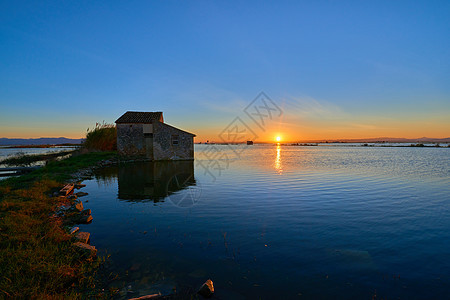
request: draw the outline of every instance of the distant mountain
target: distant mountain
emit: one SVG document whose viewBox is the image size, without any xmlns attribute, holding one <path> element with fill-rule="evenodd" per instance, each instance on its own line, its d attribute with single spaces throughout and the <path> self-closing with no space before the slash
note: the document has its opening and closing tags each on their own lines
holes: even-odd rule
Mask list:
<svg viewBox="0 0 450 300">
<path fill-rule="evenodd" d="M 13 146 L 30 145 L 44 145 L 67 144 L 79 144 L 84 140 L 82 139 L 72 139 L 61 137 L 57 138 L 41 138 L 23 139 L 19 138 L 15 139 L 4 138 L 0 138 L 0 146 L 10 146 L 15 145 Z"/>
<path fill-rule="evenodd" d="M 450 143 L 450 137 L 446 138 L 432 138 L 424 137 L 412 139 L 402 138 L 380 137 L 376 138 L 372 138 L 350 139 L 338 139 L 316 140 L 309 140 L 304 142 L 334 142 L 357 143 L 366 143 L 364 142 L 373 143 L 379 142 L 398 143 L 435 143 Z"/>
</svg>

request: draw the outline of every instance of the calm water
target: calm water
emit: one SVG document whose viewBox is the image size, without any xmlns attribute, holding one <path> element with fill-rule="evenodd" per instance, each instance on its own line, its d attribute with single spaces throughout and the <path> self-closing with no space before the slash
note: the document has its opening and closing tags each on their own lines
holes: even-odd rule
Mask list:
<svg viewBox="0 0 450 300">
<path fill-rule="evenodd" d="M 196 145 L 196 160 L 192 162 L 164 163 L 135 163 L 104 169 L 94 179 L 85 181 L 89 195 L 82 198 L 85 207 L 93 210 L 94 222 L 81 228 L 91 233 L 91 244 L 111 256 L 108 272 L 117 272 L 121 278 L 109 281 L 110 286 L 119 286 L 123 297 L 138 296 L 155 292 L 167 293 L 174 289 L 196 288 L 209 278 L 213 279 L 218 297 L 222 299 L 327 299 L 334 298 L 343 299 L 400 298 L 404 299 L 445 298 L 450 294 L 450 213 L 450 148 L 416 148 L 332 147 L 297 147 L 266 145 L 251 146 L 236 159 L 236 154 L 225 145 L 212 149 L 204 145 Z"/>
<path fill-rule="evenodd" d="M 75 147 L 58 146 L 49 148 L 10 148 L 7 146 L 0 146 L 0 168 L 14 167 L 12 165 L 8 165 L 2 164 L 2 161 L 7 158 L 25 154 L 27 155 L 42 154 L 57 152 L 68 151 L 78 149 Z M 11 172 L 2 172 L 0 169 L 0 181 L 9 177 L 4 175 L 11 174 Z M 38 161 L 31 164 L 33 166 L 41 166 L 46 163 L 42 161 Z"/>
<path fill-rule="evenodd" d="M 7 158 L 9 156 L 14 156 L 20 154 L 41 154 L 55 152 L 65 151 L 72 150 L 76 149 L 76 147 L 65 147 L 67 146 L 62 147 L 42 148 L 15 148 L 1 147 L 0 145 L 0 161 Z"/>
</svg>

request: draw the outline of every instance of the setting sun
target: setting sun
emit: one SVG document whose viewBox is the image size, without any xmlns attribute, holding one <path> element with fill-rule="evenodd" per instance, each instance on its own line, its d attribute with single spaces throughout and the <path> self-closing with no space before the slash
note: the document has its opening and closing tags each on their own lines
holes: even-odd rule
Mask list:
<svg viewBox="0 0 450 300">
<path fill-rule="evenodd" d="M 277 136 L 276 139 L 277 142 L 280 142 L 281 141 L 281 137 L 279 136 Z"/>
</svg>

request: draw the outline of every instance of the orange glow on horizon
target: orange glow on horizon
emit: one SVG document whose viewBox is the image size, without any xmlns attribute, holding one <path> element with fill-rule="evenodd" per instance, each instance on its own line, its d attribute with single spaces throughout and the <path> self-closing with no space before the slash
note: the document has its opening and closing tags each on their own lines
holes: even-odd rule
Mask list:
<svg viewBox="0 0 450 300">
<path fill-rule="evenodd" d="M 226 127 L 226 122 L 185 119 L 180 119 L 178 123 L 170 124 L 187 131 L 196 134 L 195 142 L 238 142 L 245 143 L 248 139 L 258 143 L 291 143 L 317 141 L 329 141 L 345 139 L 369 139 L 376 138 L 382 140 L 386 138 L 400 138 L 415 139 L 423 137 L 434 138 L 449 138 L 450 124 L 447 113 L 443 112 L 431 115 L 407 116 L 401 116 L 395 119 L 382 116 L 356 116 L 350 115 L 337 119 L 323 118 L 311 116 L 299 117 L 291 114 L 287 110 L 282 122 L 268 122 L 263 130 L 248 121 L 248 125 L 252 132 L 245 131 L 242 136 L 238 135 L 236 141 L 230 135 L 230 140 L 223 140 L 229 136 L 220 135 Z M 95 123 L 91 118 L 82 116 L 79 121 L 63 120 L 59 119 L 53 120 L 48 119 L 43 120 L 21 117 L 17 117 L 18 124 L 4 121 L 0 126 L 0 138 L 29 138 L 52 137 L 84 138 L 88 127 Z M 110 120 L 114 120 L 111 116 Z"/>
<path fill-rule="evenodd" d="M 259 130 L 255 127 L 252 127 L 258 137 L 252 141 L 259 143 L 291 143 L 315 141 L 329 141 L 347 139 L 371 139 L 396 138 L 417 139 L 422 137 L 435 138 L 449 138 L 450 124 L 446 119 L 440 118 L 436 118 L 436 120 L 417 120 L 413 122 L 409 120 L 383 120 L 373 119 L 365 121 L 370 125 L 347 122 L 335 122 L 325 121 L 321 122 L 313 121 L 305 122 L 292 120 L 292 122 L 266 126 L 265 131 Z M 196 141 L 206 142 L 206 140 L 217 142 L 224 142 L 219 138 L 217 138 L 217 132 L 221 133 L 221 128 L 209 128 L 206 126 L 203 128 L 188 128 L 193 132 L 197 134 Z M 239 141 L 244 142 L 249 138 L 243 138 Z"/>
</svg>

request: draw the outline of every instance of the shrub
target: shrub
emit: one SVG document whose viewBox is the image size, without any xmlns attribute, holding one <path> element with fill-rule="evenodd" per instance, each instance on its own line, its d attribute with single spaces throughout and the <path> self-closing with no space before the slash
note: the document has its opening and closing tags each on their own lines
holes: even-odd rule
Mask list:
<svg viewBox="0 0 450 300">
<path fill-rule="evenodd" d="M 117 133 L 116 128 L 114 124 L 109 124 L 104 122 L 102 123 L 96 123 L 95 127 L 91 131 L 88 127 L 87 131 L 86 138 L 83 144 L 84 148 L 89 150 L 106 151 L 113 151 L 117 149 Z"/>
</svg>

